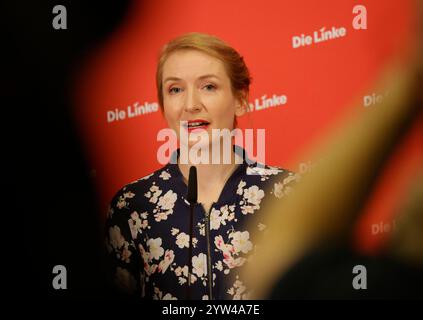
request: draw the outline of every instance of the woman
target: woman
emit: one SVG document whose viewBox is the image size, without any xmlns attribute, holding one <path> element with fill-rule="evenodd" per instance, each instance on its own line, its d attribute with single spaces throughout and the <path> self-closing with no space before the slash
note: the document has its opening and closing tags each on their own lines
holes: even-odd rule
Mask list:
<svg viewBox="0 0 423 320">
<path fill-rule="evenodd" d="M 122 291 L 142 298 L 165 299 L 247 299 L 249 293 L 238 273 L 254 249 L 254 242 L 245 226 L 249 219 L 259 216 L 266 198 L 281 198 L 285 192 L 289 192 L 289 184 L 296 180 L 298 176 L 286 170 L 252 163 L 242 148 L 234 146 L 231 150 L 230 162 L 217 164 L 197 164 L 198 188 L 198 202 L 194 207 L 193 236 L 190 242 L 190 213 L 187 192 L 188 173 L 193 161 L 181 161 L 182 141 L 179 130 L 184 130 L 195 141 L 200 140 L 195 146 L 206 141 L 209 149 L 216 147 L 216 139 L 223 138 L 204 139 L 212 136 L 212 130 L 234 129 L 237 118 L 247 111 L 250 80 L 249 71 L 242 58 L 235 50 L 216 37 L 198 33 L 190 33 L 174 39 L 164 47 L 161 53 L 156 74 L 159 103 L 170 128 L 174 130 L 180 140 L 181 147 L 173 156 L 173 161 L 151 174 L 123 187 L 115 196 L 111 202 L 107 225 L 107 243 L 114 284 Z M 188 281 L 188 260 L 192 263 L 191 281 Z M 193 148 L 194 142 L 190 139 L 186 146 L 189 151 Z M 264 230 L 265 226 L 257 222 L 253 228 Z M 223 142 L 219 150 L 223 160 Z M 190 243 L 192 247 L 192 260 L 189 254 Z"/>
</svg>

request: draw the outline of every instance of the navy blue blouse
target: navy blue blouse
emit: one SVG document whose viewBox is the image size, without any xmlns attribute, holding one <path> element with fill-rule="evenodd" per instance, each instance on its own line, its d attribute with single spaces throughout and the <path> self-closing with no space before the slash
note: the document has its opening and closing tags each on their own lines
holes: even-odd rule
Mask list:
<svg viewBox="0 0 423 320">
<path fill-rule="evenodd" d="M 106 241 L 110 271 L 115 287 L 124 293 L 141 298 L 152 299 L 187 299 L 189 247 L 190 205 L 186 199 L 187 186 L 177 164 L 170 163 L 151 174 L 124 186 L 113 198 L 110 204 L 106 226 Z M 252 231 L 262 231 L 266 229 L 265 225 L 259 222 L 264 201 L 274 198 L 280 199 L 290 191 L 293 183 L 299 179 L 299 175 L 284 169 L 251 163 L 245 156 L 245 150 L 235 146 L 235 151 L 243 156 L 243 163 L 239 165 L 226 182 L 218 200 L 212 204 L 209 212 L 205 212 L 203 205 L 197 203 L 194 207 L 194 211 L 191 285 L 189 289 L 189 297 L 193 299 L 248 299 L 249 292 L 239 274 L 241 267 L 247 264 L 249 256 L 254 252 L 255 246 Z M 253 217 L 258 218 L 253 225 L 249 222 Z"/>
</svg>

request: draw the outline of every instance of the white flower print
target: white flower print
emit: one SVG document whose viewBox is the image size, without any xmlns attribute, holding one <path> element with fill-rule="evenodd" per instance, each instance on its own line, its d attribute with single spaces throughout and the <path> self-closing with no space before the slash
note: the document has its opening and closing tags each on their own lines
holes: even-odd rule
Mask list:
<svg viewBox="0 0 423 320">
<path fill-rule="evenodd" d="M 188 266 L 186 265 L 183 267 L 178 267 L 174 270 L 175 274 L 178 278 L 179 284 L 181 285 L 185 284 L 188 280 Z M 197 278 L 195 275 L 191 274 L 191 282 L 192 284 L 196 282 Z"/>
<path fill-rule="evenodd" d="M 118 201 L 116 205 L 117 208 L 120 209 L 121 209 L 127 206 L 128 203 L 126 201 L 127 198 L 132 198 L 136 195 L 130 191 L 128 191 L 119 196 Z"/>
<path fill-rule="evenodd" d="M 132 253 L 129 249 L 128 246 L 129 245 L 126 241 L 120 257 L 122 261 L 123 261 L 127 263 L 131 262 L 130 261 L 130 259 L 129 259 Z"/>
<path fill-rule="evenodd" d="M 226 244 L 224 241 L 222 236 L 220 235 L 215 237 L 215 241 L 214 241 L 216 248 L 223 252 L 222 253 L 224 258 L 223 262 L 224 260 L 225 264 L 227 260 L 232 258 L 232 253 L 234 253 L 234 249 L 232 245 L 230 244 Z"/>
<path fill-rule="evenodd" d="M 174 206 L 177 196 L 172 190 L 169 190 L 165 195 L 159 198 L 158 206 L 161 207 L 162 210 L 172 210 Z"/>
<path fill-rule="evenodd" d="M 130 228 L 132 239 L 136 239 L 138 234 L 139 233 L 140 233 L 148 227 L 147 213 L 145 212 L 140 215 L 135 211 L 131 213 L 131 217 L 128 221 L 129 226 Z M 144 219 L 145 220 L 140 219 L 140 217 Z"/>
<path fill-rule="evenodd" d="M 156 272 L 156 270 L 161 271 L 159 270 L 158 269 L 158 265 L 156 264 L 149 264 L 149 259 L 150 255 L 149 252 L 146 252 L 141 244 L 139 245 L 139 249 L 143 258 L 143 264 L 146 277 L 146 278 L 148 282 L 148 277 L 152 274 Z"/>
<path fill-rule="evenodd" d="M 127 204 L 125 200 L 122 196 L 120 196 L 116 205 L 117 208 L 120 209 L 124 208 L 126 205 Z"/>
<path fill-rule="evenodd" d="M 142 222 L 137 212 L 135 210 L 131 215 L 131 219 L 128 220 L 128 221 L 130 228 L 132 239 L 136 239 L 138 233 L 142 226 Z"/>
<path fill-rule="evenodd" d="M 176 276 L 181 277 L 179 276 L 183 276 L 187 277 L 188 275 L 188 266 L 180 267 L 181 266 L 177 267 L 174 271 Z"/>
<path fill-rule="evenodd" d="M 171 176 L 167 171 L 162 171 L 159 177 L 163 179 L 164 180 L 169 180 Z"/>
<path fill-rule="evenodd" d="M 124 237 L 122 235 L 119 227 L 118 226 L 114 226 L 110 228 L 109 229 L 109 241 L 114 250 L 121 248 L 124 245 L 125 241 Z"/>
<path fill-rule="evenodd" d="M 234 283 L 232 287 L 227 290 L 227 293 L 232 296 L 233 300 L 246 300 L 250 299 L 249 295 L 250 294 L 245 291 L 247 290 L 245 285 L 241 281 L 237 279 Z"/>
<path fill-rule="evenodd" d="M 242 242 L 242 243 L 235 241 L 235 245 L 237 246 L 237 251 L 233 244 L 228 244 L 224 242 L 223 237 L 220 235 L 215 237 L 215 245 L 218 250 L 222 251 L 223 258 L 223 262 L 228 269 L 225 269 L 223 273 L 228 274 L 230 269 L 236 268 L 242 266 L 245 262 L 247 258 L 241 257 L 234 258 L 234 255 L 238 255 L 243 249 L 249 251 L 249 244 Z M 229 236 L 232 237 L 236 234 L 237 240 L 240 238 L 244 240 L 245 236 L 240 235 L 233 233 Z"/>
<path fill-rule="evenodd" d="M 242 232 L 238 231 L 238 232 L 231 233 L 228 238 L 233 238 L 231 242 L 234 248 L 235 252 L 236 253 L 240 252 L 245 253 L 247 253 L 252 250 L 252 243 L 249 239 L 249 232 L 247 231 Z"/>
<path fill-rule="evenodd" d="M 248 188 L 249 189 L 244 190 L 244 198 L 250 203 L 256 206 L 258 206 L 264 196 L 264 191 L 259 188 L 258 186 L 254 185 Z"/>
<path fill-rule="evenodd" d="M 158 197 L 162 194 L 162 190 L 157 186 L 156 187 L 155 183 L 154 181 L 148 192 L 147 192 L 143 195 L 150 200 L 148 201 L 152 203 L 157 203 L 158 199 Z"/>
<path fill-rule="evenodd" d="M 195 283 L 197 279 L 197 277 L 193 274 L 191 274 L 191 284 Z"/>
<path fill-rule="evenodd" d="M 215 263 L 215 268 L 220 271 L 224 270 L 223 269 L 222 261 L 220 259 L 219 261 Z"/>
<path fill-rule="evenodd" d="M 168 214 L 169 213 L 165 211 L 161 212 L 163 211 L 159 212 L 154 215 L 155 219 L 155 221 L 159 222 L 163 220 L 167 220 Z"/>
<path fill-rule="evenodd" d="M 274 184 L 273 189 L 273 193 L 275 197 L 279 199 L 286 195 L 288 195 L 291 191 L 293 186 L 292 182 L 296 182 L 300 181 L 300 175 L 291 173 L 286 177 L 284 178 L 282 182 L 278 182 Z"/>
<path fill-rule="evenodd" d="M 216 248 L 222 251 L 226 251 L 227 249 L 226 244 L 225 244 L 222 236 L 220 235 L 215 237 L 215 241 L 214 241 Z"/>
<path fill-rule="evenodd" d="M 227 255 L 224 259 L 223 261 L 228 268 L 231 269 L 237 268 L 242 266 L 247 260 L 246 258 L 242 257 L 235 258 L 231 255 Z M 228 269 L 224 270 L 227 271 Z"/>
<path fill-rule="evenodd" d="M 175 256 L 173 250 L 166 250 L 164 258 L 159 264 L 158 269 L 158 271 L 162 273 L 162 274 L 165 273 L 170 264 L 174 261 Z"/>
<path fill-rule="evenodd" d="M 147 272 L 146 270 L 147 275 L 151 275 L 151 274 L 155 273 L 158 268 L 158 265 L 157 264 L 153 264 L 149 266 Z"/>
<path fill-rule="evenodd" d="M 242 180 L 241 180 L 238 186 L 237 190 L 237 194 L 242 195 L 243 193 L 243 189 L 246 185 L 246 182 Z"/>
<path fill-rule="evenodd" d="M 280 199 L 281 197 L 282 199 L 283 193 L 283 184 L 280 182 L 276 183 L 275 182 L 273 192 L 275 196 L 276 197 Z"/>
<path fill-rule="evenodd" d="M 233 205 L 230 206 L 227 205 L 223 206 L 218 210 L 217 210 L 213 208 L 211 213 L 210 216 L 210 226 L 211 230 L 218 230 L 220 227 L 220 225 L 226 225 L 226 221 L 230 221 L 233 220 L 235 215 L 234 212 L 235 206 Z"/>
<path fill-rule="evenodd" d="M 158 190 L 154 192 L 152 197 L 151 197 L 149 201 L 152 203 L 157 203 L 158 199 L 158 197 L 162 194 L 162 190 Z"/>
<path fill-rule="evenodd" d="M 155 185 L 154 181 L 153 184 L 150 188 L 150 191 L 154 193 L 160 191 L 159 187 Z"/>
<path fill-rule="evenodd" d="M 276 175 L 283 172 L 283 170 L 276 167 L 269 166 L 265 167 L 261 167 L 257 166 L 251 167 L 249 166 L 247 169 L 247 175 L 259 175 L 261 176 L 261 180 L 264 181 L 268 179 L 268 176 L 272 175 Z"/>
<path fill-rule="evenodd" d="M 158 222 L 162 220 L 167 220 L 168 216 L 169 215 L 173 213 L 173 208 L 175 204 L 175 202 L 177 198 L 177 194 L 175 193 L 171 190 L 170 190 L 166 192 L 166 194 L 160 197 L 157 204 L 156 209 L 153 210 L 153 212 L 156 212 L 154 216 L 156 221 Z"/>
<path fill-rule="evenodd" d="M 188 249 L 189 245 L 189 235 L 188 235 L 183 232 L 182 232 L 178 234 L 176 238 L 177 239 L 176 242 L 177 246 L 182 249 L 182 248 L 187 247 Z"/>
<path fill-rule="evenodd" d="M 224 226 L 226 224 L 226 220 L 228 219 L 229 214 L 229 210 L 228 205 L 227 205 L 220 207 L 221 217 L 221 222 Z"/>
<path fill-rule="evenodd" d="M 240 208 L 242 208 L 242 212 L 244 215 L 249 214 L 253 214 L 256 208 L 256 206 L 246 205 L 245 205 Z"/>
<path fill-rule="evenodd" d="M 261 223 L 258 224 L 258 229 L 259 231 L 263 231 L 267 228 L 266 225 L 265 225 Z"/>
<path fill-rule="evenodd" d="M 301 180 L 301 176 L 298 174 L 292 174 L 292 173 L 289 175 L 284 179 L 283 180 L 284 190 L 284 194 L 286 195 L 290 193 L 294 185 L 293 182 L 298 182 Z"/>
<path fill-rule="evenodd" d="M 132 198 L 136 195 L 132 192 L 130 191 L 128 192 L 127 192 L 123 194 L 124 198 Z"/>
<path fill-rule="evenodd" d="M 177 298 L 172 296 L 170 293 L 168 293 L 161 299 L 164 300 L 177 300 Z"/>
<path fill-rule="evenodd" d="M 197 275 L 198 277 L 202 277 L 207 275 L 207 257 L 204 253 L 200 253 L 198 256 L 194 256 L 192 257 L 192 261 L 193 273 Z"/>
<path fill-rule="evenodd" d="M 255 210 L 260 209 L 260 203 L 264 196 L 264 191 L 257 186 L 258 185 L 253 185 L 246 189 L 244 189 L 243 198 L 244 199 L 240 201 L 241 209 L 241 210 L 244 215 L 249 214 L 253 214 Z"/>
<path fill-rule="evenodd" d="M 222 219 L 220 215 L 221 213 L 220 211 L 213 208 L 211 213 L 210 216 L 210 229 L 213 230 L 218 230 L 220 226 Z"/>
<path fill-rule="evenodd" d="M 142 245 L 143 244 L 139 244 L 139 248 L 142 258 L 144 262 L 144 269 L 147 270 L 148 268 L 148 261 L 150 261 L 150 253 L 147 251 L 146 251 Z"/>
<path fill-rule="evenodd" d="M 203 223 L 204 224 L 200 223 L 197 223 L 197 228 L 198 226 L 200 235 L 205 236 L 205 224 Z"/>
<path fill-rule="evenodd" d="M 198 241 L 198 239 L 193 237 L 192 240 L 193 249 L 194 248 L 196 248 Z"/>
<path fill-rule="evenodd" d="M 178 268 L 174 269 L 175 275 L 179 277 L 180 275 L 181 277 L 182 269 L 181 267 L 176 267 Z"/>
<path fill-rule="evenodd" d="M 172 228 L 171 230 L 171 234 L 174 236 L 178 234 L 179 233 L 179 229 L 175 228 Z"/>
<path fill-rule="evenodd" d="M 155 174 L 153 173 L 151 174 L 150 174 L 138 180 L 147 180 L 152 176 Z M 137 179 L 136 183 L 138 181 Z"/>
<path fill-rule="evenodd" d="M 154 292 L 153 299 L 156 300 L 160 300 L 162 297 L 162 293 L 159 288 L 155 287 L 154 288 Z"/>
<path fill-rule="evenodd" d="M 177 300 L 177 298 L 172 296 L 170 293 L 168 293 L 163 296 L 163 294 L 161 290 L 157 287 L 154 287 L 154 294 L 153 299 L 156 300 Z"/>
<path fill-rule="evenodd" d="M 188 267 L 186 264 L 182 269 L 182 274 L 186 277 L 188 277 Z"/>
<path fill-rule="evenodd" d="M 150 260 L 154 259 L 158 259 L 163 255 L 164 251 L 165 250 L 161 247 L 162 243 L 162 239 L 160 238 L 158 238 L 154 239 L 152 238 L 147 241 L 147 244 L 149 248 L 149 254 L 150 252 L 149 258 Z"/>
</svg>

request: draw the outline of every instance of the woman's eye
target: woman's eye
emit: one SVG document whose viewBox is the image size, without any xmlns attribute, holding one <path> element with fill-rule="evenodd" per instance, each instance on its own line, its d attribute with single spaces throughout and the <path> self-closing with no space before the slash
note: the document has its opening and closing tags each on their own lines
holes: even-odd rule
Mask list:
<svg viewBox="0 0 423 320">
<path fill-rule="evenodd" d="M 212 84 L 209 84 L 203 87 L 206 88 L 207 91 L 212 91 L 216 89 L 216 86 Z"/>
<path fill-rule="evenodd" d="M 169 89 L 169 93 L 174 94 L 180 92 L 181 88 L 175 87 Z"/>
</svg>

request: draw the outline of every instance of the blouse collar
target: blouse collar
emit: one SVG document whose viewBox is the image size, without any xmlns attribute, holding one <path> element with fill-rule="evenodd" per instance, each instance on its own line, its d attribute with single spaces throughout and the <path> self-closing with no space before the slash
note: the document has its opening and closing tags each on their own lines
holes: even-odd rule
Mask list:
<svg viewBox="0 0 423 320">
<path fill-rule="evenodd" d="M 240 196 L 236 192 L 239 183 L 241 179 L 246 173 L 248 166 L 253 166 L 256 164 L 249 159 L 246 153 L 245 149 L 237 145 L 233 145 L 233 149 L 236 154 L 241 157 L 243 161 L 238 166 L 228 179 L 225 184 L 222 190 L 218 200 L 213 205 L 226 204 L 233 200 L 234 195 Z M 177 161 L 180 155 L 180 150 L 179 148 L 173 152 L 171 156 L 171 161 L 167 164 L 165 168 L 171 175 L 174 183 L 173 187 L 177 193 L 183 195 L 184 200 L 187 192 L 187 185 L 184 181 L 184 178 L 178 166 Z"/>
</svg>

